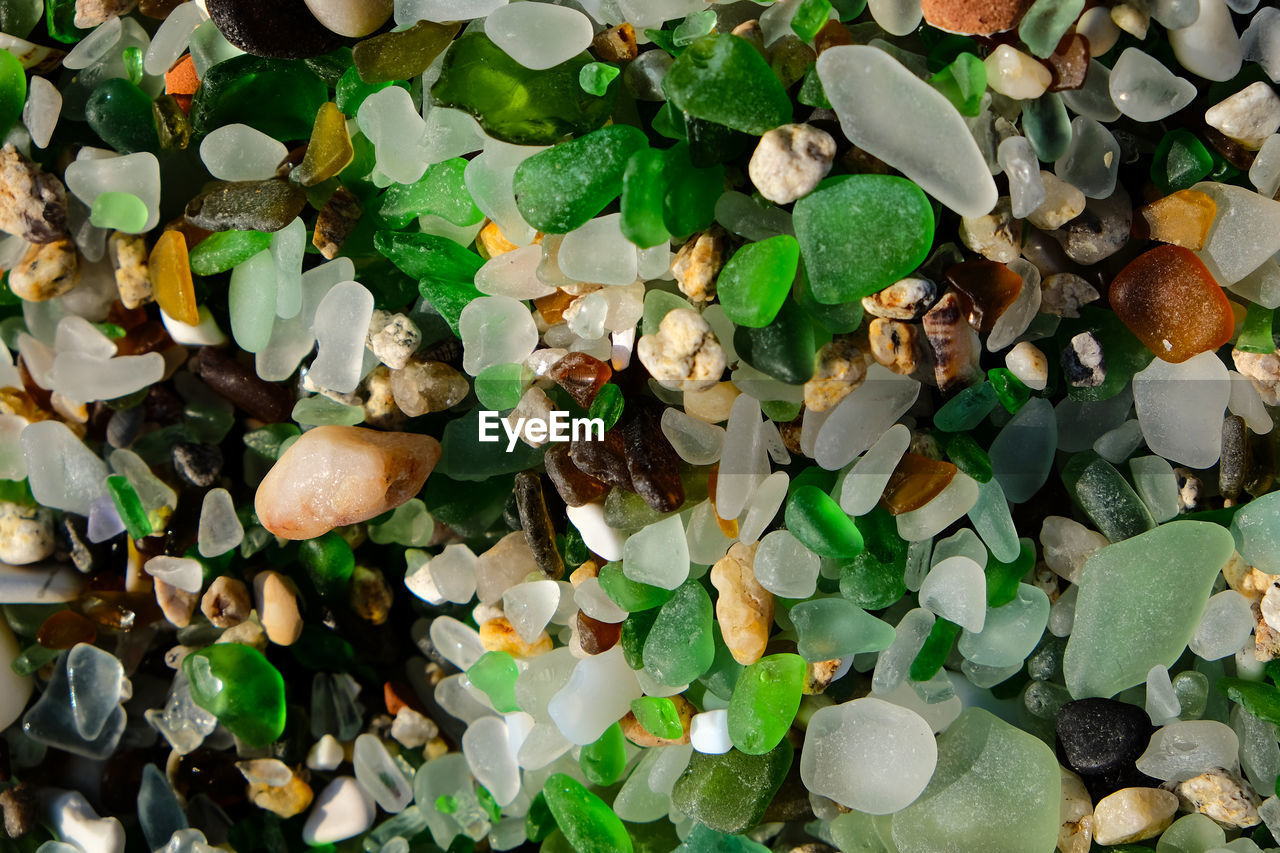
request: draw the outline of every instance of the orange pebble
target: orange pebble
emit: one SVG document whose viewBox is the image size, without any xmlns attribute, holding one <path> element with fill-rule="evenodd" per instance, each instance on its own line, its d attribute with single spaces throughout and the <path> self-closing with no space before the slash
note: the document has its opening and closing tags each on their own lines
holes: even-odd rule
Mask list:
<svg viewBox="0 0 1280 853">
<path fill-rule="evenodd" d="M 1164 245 L 1150 250 L 1130 262 L 1115 278 L 1110 289 L 1110 304 L 1121 321 L 1158 357 L 1170 363 L 1180 363 L 1202 352 L 1213 350 L 1229 341 L 1233 332 L 1233 317 L 1231 306 L 1222 289 L 1205 266 L 1193 252 L 1180 246 Z"/>
<path fill-rule="evenodd" d="M 1146 224 L 1150 239 L 1194 250 L 1200 250 L 1204 245 L 1216 214 L 1216 204 L 1210 196 L 1200 191 L 1188 189 L 1179 191 L 1144 206 L 1139 211 Z"/>
<path fill-rule="evenodd" d="M 156 300 L 165 314 L 185 324 L 194 325 L 199 322 L 199 318 L 186 241 L 182 233 L 175 230 L 163 232 L 150 255 L 148 268 Z"/>
<path fill-rule="evenodd" d="M 899 515 L 923 507 L 939 494 L 951 482 L 958 470 L 954 464 L 911 453 L 905 453 L 891 476 L 880 501 L 892 515 Z"/>
<path fill-rule="evenodd" d="M 183 110 L 189 112 L 192 97 L 198 88 L 200 83 L 190 54 L 185 54 L 165 73 L 165 93 L 173 96 Z"/>
</svg>

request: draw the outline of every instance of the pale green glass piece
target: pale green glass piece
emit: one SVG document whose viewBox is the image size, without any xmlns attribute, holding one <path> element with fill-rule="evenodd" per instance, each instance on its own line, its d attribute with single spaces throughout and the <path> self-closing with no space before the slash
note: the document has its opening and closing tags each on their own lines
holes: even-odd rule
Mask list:
<svg viewBox="0 0 1280 853">
<path fill-rule="evenodd" d="M 95 199 L 90 210 L 90 223 L 96 227 L 137 234 L 144 231 L 149 215 L 146 204 L 132 193 L 112 191 L 101 192 Z"/>
<path fill-rule="evenodd" d="M 297 423 L 310 426 L 333 425 L 354 426 L 364 421 L 364 411 L 362 407 L 343 404 L 322 395 L 316 395 L 298 401 L 293 408 L 292 417 Z"/>
</svg>

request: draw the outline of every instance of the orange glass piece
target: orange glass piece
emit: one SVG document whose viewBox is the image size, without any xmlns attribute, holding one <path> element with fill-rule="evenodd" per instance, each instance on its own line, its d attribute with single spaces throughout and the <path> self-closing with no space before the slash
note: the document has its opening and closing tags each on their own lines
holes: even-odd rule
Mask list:
<svg viewBox="0 0 1280 853">
<path fill-rule="evenodd" d="M 1216 204 L 1210 195 L 1196 190 L 1184 189 L 1145 205 L 1139 210 L 1150 238 L 1157 241 L 1195 250 L 1201 249 L 1204 245 L 1216 214 Z"/>
<path fill-rule="evenodd" d="M 882 505 L 893 515 L 899 515 L 924 506 L 940 494 L 956 475 L 958 468 L 954 464 L 913 453 L 905 453 L 891 476 L 881 499 Z"/>
<path fill-rule="evenodd" d="M 999 316 L 1017 299 L 1022 287 L 1022 277 L 1002 263 L 988 260 L 975 260 L 954 265 L 945 271 L 945 279 L 956 290 L 970 325 L 979 332 L 990 332 Z"/>
<path fill-rule="evenodd" d="M 534 306 L 548 325 L 554 325 L 562 321 L 564 312 L 577 297 L 562 290 L 558 289 L 552 293 L 533 300 Z"/>
<path fill-rule="evenodd" d="M 1233 317 L 1231 306 L 1222 289 L 1205 266 L 1193 252 L 1180 246 L 1164 245 L 1147 251 L 1128 264 L 1115 278 L 1110 289 L 1110 304 L 1119 318 L 1157 357 L 1172 363 L 1180 363 L 1202 352 L 1213 350 L 1229 341 L 1233 332 Z"/>
<path fill-rule="evenodd" d="M 600 388 L 612 377 L 613 371 L 608 364 L 583 352 L 571 352 L 555 364 L 550 371 L 551 378 L 573 398 L 582 408 L 589 408 Z"/>
<path fill-rule="evenodd" d="M 183 235 L 177 231 L 172 230 L 162 233 L 151 253 L 149 260 L 149 274 L 156 300 L 162 310 L 172 318 L 189 325 L 198 324 L 199 318 L 186 241 Z"/>
<path fill-rule="evenodd" d="M 38 629 L 36 637 L 38 643 L 47 649 L 56 650 L 68 649 L 79 643 L 93 643 L 96 638 L 97 629 L 93 622 L 84 616 L 71 610 L 61 610 L 50 615 Z"/>
</svg>

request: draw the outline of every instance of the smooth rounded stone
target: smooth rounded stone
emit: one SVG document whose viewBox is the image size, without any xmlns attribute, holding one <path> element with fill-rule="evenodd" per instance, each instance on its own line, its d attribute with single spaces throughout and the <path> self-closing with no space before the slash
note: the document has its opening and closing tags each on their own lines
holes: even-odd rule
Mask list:
<svg viewBox="0 0 1280 853">
<path fill-rule="evenodd" d="M 985 216 L 996 203 L 998 193 L 986 162 L 958 112 L 948 99 L 887 53 L 869 45 L 848 45 L 823 50 L 816 69 L 840 122 L 842 130 L 854 144 L 897 169 L 938 200 L 962 216 Z"/>
<path fill-rule="evenodd" d="M 1225 529 L 1205 522 L 1175 521 L 1097 551 L 1089 559 L 1082 574 L 1074 625 L 1064 657 L 1064 672 L 1073 697 L 1108 696 L 1143 682 L 1152 665 L 1173 666 L 1194 634 L 1196 617 L 1203 611 L 1216 576 L 1235 550 L 1235 543 Z"/>
<path fill-rule="evenodd" d="M 607 728 L 630 711 L 630 702 L 643 694 L 634 672 L 628 665 L 619 646 L 615 646 L 607 651 L 580 661 L 576 665 L 567 683 L 549 701 L 547 711 L 558 729 L 572 744 L 585 745 L 599 740 Z M 592 702 L 583 702 L 582 697 L 589 695 L 594 698 Z"/>
<path fill-rule="evenodd" d="M 266 4 L 240 2 L 236 0 L 206 0 L 204 5 L 211 19 L 225 39 L 239 49 L 256 56 L 285 59 L 298 59 L 318 56 L 336 49 L 341 43 L 338 35 L 322 26 L 310 12 L 304 0 L 281 0 Z"/>
<path fill-rule="evenodd" d="M 1260 81 L 1248 86 L 1216 104 L 1205 113 L 1205 121 L 1211 127 L 1221 132 L 1225 136 L 1251 150 L 1259 150 L 1265 141 L 1280 128 L 1280 98 L 1271 86 Z"/>
<path fill-rule="evenodd" d="M 661 420 L 661 426 L 663 433 L 681 459 L 692 465 L 709 465 L 719 461 L 725 438 L 724 428 L 693 417 L 677 408 L 671 407 L 664 410 Z"/>
<path fill-rule="evenodd" d="M 779 204 L 788 204 L 812 191 L 830 171 L 836 148 L 834 140 L 825 131 L 807 124 L 785 124 L 762 135 L 751 157 L 748 169 L 749 177 L 764 197 Z"/>
<path fill-rule="evenodd" d="M 1216 204 L 1217 211 L 1204 246 L 1198 253 L 1218 283 L 1225 286 L 1235 284 L 1265 264 L 1280 248 L 1280 203 L 1245 188 L 1210 182 L 1201 182 L 1191 188 L 1208 194 Z"/>
<path fill-rule="evenodd" d="M 789 530 L 775 530 L 765 535 L 758 544 L 752 568 L 756 579 L 763 588 L 782 598 L 805 599 L 813 595 L 820 569 L 820 558 L 801 543 Z"/>
<path fill-rule="evenodd" d="M 1156 731 L 1146 749 L 1137 760 L 1137 769 L 1158 780 L 1181 782 L 1219 767 L 1234 767 L 1238 758 L 1240 744 L 1237 734 L 1229 725 L 1213 720 L 1174 721 Z"/>
<path fill-rule="evenodd" d="M 1134 842 L 1156 837 L 1172 823 L 1178 809 L 1178 797 L 1172 793 L 1160 789 L 1136 787 L 1122 789 L 1102 799 L 1094 807 L 1094 840 L 1101 845 L 1110 845 Z"/>
<path fill-rule="evenodd" d="M 202 140 L 199 151 L 202 161 L 213 176 L 224 181 L 243 181 L 266 180 L 274 177 L 276 170 L 289 154 L 284 144 L 258 130 L 242 124 L 229 124 L 215 129 Z"/>
<path fill-rule="evenodd" d="M 1067 150 L 1054 164 L 1054 172 L 1059 179 L 1074 186 L 1090 199 L 1104 199 L 1110 197 L 1115 188 L 1121 153 L 1114 136 L 1100 123 L 1084 116 L 1077 116 L 1072 122 L 1072 140 Z"/>
<path fill-rule="evenodd" d="M 528 4 L 514 3 L 498 7 L 484 18 L 484 33 L 497 45 L 520 64 L 534 70 L 548 69 L 572 58 L 586 49 L 591 43 L 594 34 L 590 19 L 577 9 L 547 4 Z"/>
<path fill-rule="evenodd" d="M 379 29 L 391 17 L 393 9 L 393 0 L 305 0 L 307 8 L 320 24 L 337 35 L 352 38 L 358 38 L 370 35 Z"/>
<path fill-rule="evenodd" d="M 244 535 L 244 530 L 236 514 L 234 501 L 226 489 L 216 488 L 206 493 L 202 503 L 198 528 L 198 549 L 202 557 L 214 557 L 223 554 L 239 545 Z"/>
<path fill-rule="evenodd" d="M 1232 20 L 1231 12 L 1224 0 L 1199 0 L 1200 12 L 1194 23 L 1179 29 L 1171 29 L 1168 34 L 1169 43 L 1178 62 L 1191 73 L 1212 81 L 1228 81 L 1239 72 L 1243 58 L 1243 51 Z"/>
<path fill-rule="evenodd" d="M 851 516 L 865 515 L 875 507 L 898 463 L 910 444 L 910 430 L 902 424 L 896 424 L 883 433 L 867 451 L 855 461 L 854 465 L 846 475 L 841 488 L 840 504 L 842 509 Z"/>
<path fill-rule="evenodd" d="M 920 603 L 938 616 L 960 625 L 967 630 L 978 632 L 982 631 L 987 613 L 986 596 L 986 579 L 981 566 L 969 557 L 958 555 L 944 559 L 930 570 L 919 590 Z"/>
<path fill-rule="evenodd" d="M 1189 643 L 1189 648 L 1202 659 L 1212 661 L 1232 655 L 1245 646 L 1254 627 L 1254 620 L 1249 599 L 1234 590 L 1227 589 L 1211 597 L 1206 605 L 1195 632 Z"/>
<path fill-rule="evenodd" d="M 605 521 L 603 503 L 589 503 L 576 507 L 566 506 L 566 514 L 570 523 L 577 529 L 589 550 L 603 558 L 610 561 L 621 559 L 626 538 L 625 533 L 609 526 Z"/>
<path fill-rule="evenodd" d="M 813 454 L 817 464 L 828 470 L 837 470 L 847 465 L 859 455 L 869 450 L 916 401 L 920 392 L 920 383 L 908 376 L 901 376 L 878 364 L 873 364 L 867 371 L 866 379 L 837 405 L 819 428 Z"/>
<path fill-rule="evenodd" d="M 1016 600 L 991 609 L 986 614 L 985 623 L 979 631 L 966 630 L 960 637 L 958 649 L 966 659 L 981 666 L 998 668 L 1013 666 L 1020 663 L 1030 655 L 1043 635 L 1049 617 L 1050 603 L 1044 591 L 1028 584 L 1019 584 Z"/>
<path fill-rule="evenodd" d="M 302 829 L 302 839 L 309 845 L 332 844 L 361 834 L 372 826 L 376 813 L 375 801 L 352 776 L 339 776 L 334 779 L 319 793 Z"/>
<path fill-rule="evenodd" d="M 1230 303 L 1206 267 L 1194 253 L 1180 246 L 1164 245 L 1151 250 L 1134 259 L 1117 275 L 1109 292 L 1110 303 L 1122 322 L 1154 353 L 1164 361 L 1179 363 L 1199 353 L 1217 349 L 1230 339 L 1234 326 Z"/>
<path fill-rule="evenodd" d="M 29 506 L 5 501 L 0 503 L 0 560 L 12 566 L 28 565 L 50 557 L 55 551 L 55 538 L 52 512 L 41 506 Z"/>
<path fill-rule="evenodd" d="M 915 712 L 879 699 L 867 697 L 818 710 L 810 719 L 805 733 L 805 747 L 801 753 L 801 778 L 811 792 L 827 797 L 849 808 L 870 814 L 894 814 L 914 802 L 928 784 L 938 762 L 938 749 L 931 726 Z M 852 765 L 864 768 L 858 773 L 847 772 Z"/>
<path fill-rule="evenodd" d="M 1272 198 L 1280 191 L 1280 134 L 1271 134 L 1262 144 L 1255 159 L 1248 172 L 1250 181 L 1262 196 Z"/>
<path fill-rule="evenodd" d="M 538 333 L 531 314 L 523 303 L 504 295 L 474 298 L 462 311 L 459 320 L 459 329 L 464 348 L 463 367 L 471 376 L 477 376 L 486 368 L 499 364 L 522 363 L 538 343 Z"/>
<path fill-rule="evenodd" d="M 428 436 L 340 426 L 322 426 L 306 432 L 286 450 L 259 485 L 254 504 L 260 523 L 274 534 L 291 539 L 312 539 L 338 526 L 366 520 L 393 509 L 418 494 L 441 455 L 440 443 Z"/>
<path fill-rule="evenodd" d="M 945 839 L 949 850 L 989 850 L 993 853 L 1024 853 L 1029 850 L 1050 851 L 1055 847 L 1059 827 L 1060 771 L 1052 752 L 1043 742 L 979 708 L 968 708 L 937 738 L 937 765 L 929 784 L 917 800 L 893 818 L 892 840 L 901 853 L 936 853 L 939 839 Z"/>
<path fill-rule="evenodd" d="M 199 561 L 189 558 L 160 555 L 147 560 L 143 567 L 149 575 L 189 593 L 198 593 L 203 585 L 203 567 Z"/>
<path fill-rule="evenodd" d="M 727 753 L 733 746 L 728 727 L 728 709 L 716 709 L 693 715 L 690 722 L 690 744 L 695 751 L 703 754 L 718 755 Z"/>
<path fill-rule="evenodd" d="M 1221 423 L 1230 395 L 1230 379 L 1225 366 L 1214 352 L 1204 352 L 1178 364 L 1155 358 L 1146 369 L 1135 374 L 1132 381 L 1135 408 L 1145 441 L 1152 452 L 1173 462 L 1197 469 L 1210 467 L 1218 461 L 1221 448 Z"/>
<path fill-rule="evenodd" d="M 33 423 L 24 428 L 20 439 L 26 463 L 30 487 L 36 500 L 43 506 L 87 516 L 93 500 L 103 493 L 103 483 L 108 474 L 105 463 L 91 451 L 61 422 L 49 420 Z"/>
<path fill-rule="evenodd" d="M 890 35 L 901 36 L 911 34 L 919 25 L 922 17 L 921 0 L 870 0 L 868 7 L 876 23 Z"/>
<path fill-rule="evenodd" d="M 791 609 L 790 616 L 798 636 L 797 649 L 801 657 L 812 663 L 846 657 L 856 654 L 879 652 L 889 647 L 895 638 L 894 628 L 843 598 L 821 598 L 801 602 Z"/>
<path fill-rule="evenodd" d="M 105 853 L 124 853 L 126 837 L 123 825 L 114 817 L 101 818 L 80 792 L 50 789 L 44 808 L 52 832 L 72 849 Z"/>
<path fill-rule="evenodd" d="M 984 60 L 989 85 L 992 90 L 1004 96 L 1018 100 L 1039 98 L 1053 82 L 1052 74 L 1046 66 L 1031 56 L 1006 44 L 1001 45 Z"/>
<path fill-rule="evenodd" d="M 1108 83 L 1112 101 L 1123 114 L 1138 121 L 1149 122 L 1159 121 L 1187 106 L 1196 95 L 1196 87 L 1192 82 L 1176 76 L 1158 60 L 1141 49 L 1131 47 L 1125 50 L 1112 68 Z"/>
<path fill-rule="evenodd" d="M 1156 847 L 1157 853 L 1206 853 L 1225 847 L 1226 837 L 1224 829 L 1204 814 L 1192 813 L 1179 818 L 1162 833 Z"/>
</svg>

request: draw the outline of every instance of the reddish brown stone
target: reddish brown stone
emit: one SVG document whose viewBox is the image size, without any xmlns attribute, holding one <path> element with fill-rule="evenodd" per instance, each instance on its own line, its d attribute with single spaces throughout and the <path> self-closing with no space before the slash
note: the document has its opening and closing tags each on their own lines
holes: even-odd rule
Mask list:
<svg viewBox="0 0 1280 853">
<path fill-rule="evenodd" d="M 1016 26 L 1031 5 L 1031 0 L 922 0 L 923 19 L 932 26 L 949 32 L 967 35 L 989 35 L 1009 30 Z"/>
</svg>

